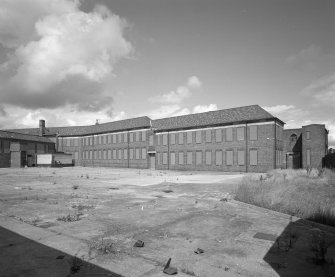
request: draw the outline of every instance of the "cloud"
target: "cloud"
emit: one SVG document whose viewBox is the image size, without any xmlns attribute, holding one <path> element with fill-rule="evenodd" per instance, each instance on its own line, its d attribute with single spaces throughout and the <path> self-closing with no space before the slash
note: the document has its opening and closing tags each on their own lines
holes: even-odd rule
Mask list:
<svg viewBox="0 0 335 277">
<path fill-rule="evenodd" d="M 149 98 L 149 101 L 153 103 L 173 104 L 177 104 L 190 97 L 191 97 L 192 93 L 191 90 L 193 89 L 197 89 L 201 88 L 202 84 L 200 80 L 195 76 L 190 76 L 187 81 L 185 85 L 178 86 L 177 89 L 169 92 L 168 93 L 155 96 Z"/>
<path fill-rule="evenodd" d="M 9 104 L 32 109 L 41 108 L 54 108 L 70 104 L 74 110 L 99 111 L 112 103 L 112 98 L 106 87 L 106 80 L 112 76 L 115 64 L 121 59 L 129 56 L 133 50 L 131 44 L 123 37 L 123 32 L 127 25 L 126 21 L 118 16 L 111 13 L 106 7 L 98 6 L 92 11 L 88 13 L 80 11 L 80 1 L 60 0 L 28 0 L 24 1 L 10 0 L 0 2 L 0 43 L 11 50 L 7 60 L 0 67 L 1 74 L 0 81 L 0 101 L 4 104 Z"/>
<path fill-rule="evenodd" d="M 320 46 L 312 45 L 311 45 L 308 47 L 303 49 L 297 53 L 290 56 L 285 60 L 286 63 L 294 66 L 299 65 L 302 63 L 306 63 L 312 62 L 319 58 L 322 54 L 322 50 Z"/>
<path fill-rule="evenodd" d="M 319 103 L 321 103 L 325 105 L 335 107 L 335 71 L 334 73 L 327 76 L 325 76 L 314 81 L 312 83 L 302 90 L 302 95 L 306 95 L 311 97 Z"/>
<path fill-rule="evenodd" d="M 208 104 L 210 105 L 205 106 L 207 105 L 198 105 L 193 108 L 193 113 L 201 113 L 205 112 L 218 110 L 218 108 L 216 104 Z"/>
<path fill-rule="evenodd" d="M 270 113 L 273 114 L 271 113 L 275 114 L 278 114 L 291 110 L 295 108 L 293 105 L 278 105 L 274 106 L 268 106 L 262 107 Z"/>
</svg>

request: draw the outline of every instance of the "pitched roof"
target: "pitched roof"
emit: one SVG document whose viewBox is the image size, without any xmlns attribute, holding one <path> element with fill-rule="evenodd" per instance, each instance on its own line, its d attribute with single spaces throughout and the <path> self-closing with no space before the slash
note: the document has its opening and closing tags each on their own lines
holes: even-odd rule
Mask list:
<svg viewBox="0 0 335 277">
<path fill-rule="evenodd" d="M 283 122 L 272 115 L 266 111 L 258 105 L 254 105 L 250 106 L 246 106 L 228 109 L 213 111 L 202 113 L 179 116 L 153 120 L 151 125 L 159 131 L 167 130 L 184 129 L 198 127 L 215 126 L 222 125 L 226 125 L 234 123 L 242 123 L 263 120 L 277 119 L 280 123 L 285 124 Z"/>
<path fill-rule="evenodd" d="M 56 127 L 47 127 L 45 130 L 45 136 L 50 136 L 58 134 L 60 136 L 79 136 L 93 134 L 97 134 L 101 133 L 122 131 L 129 130 L 146 128 L 150 128 L 150 118 L 146 116 L 142 117 L 110 122 L 95 125 L 83 126 Z M 26 134 L 35 135 L 39 135 L 39 128 L 28 128 L 26 129 L 14 129 L 9 131 L 12 131 Z"/>
<path fill-rule="evenodd" d="M 30 135 L 19 133 L 7 131 L 1 131 L 0 129 L 0 138 L 2 139 L 6 139 L 15 140 L 36 142 L 51 143 L 55 143 L 49 139 L 45 137 Z"/>
</svg>

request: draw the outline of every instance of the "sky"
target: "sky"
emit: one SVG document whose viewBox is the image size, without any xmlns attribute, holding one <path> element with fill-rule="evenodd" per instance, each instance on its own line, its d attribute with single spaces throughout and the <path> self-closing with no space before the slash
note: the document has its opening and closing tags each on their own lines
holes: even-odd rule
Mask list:
<svg viewBox="0 0 335 277">
<path fill-rule="evenodd" d="M 234 107 L 257 104 L 286 123 L 285 128 L 296 128 L 312 123 L 325 124 L 329 132 L 329 144 L 335 148 L 335 16 L 335 1 L 331 0 L 108 0 L 0 0 L 0 128 L 38 127 L 38 119 L 45 119 L 47 127 L 95 124 L 97 119 L 100 123 L 146 115 L 153 119 Z"/>
</svg>

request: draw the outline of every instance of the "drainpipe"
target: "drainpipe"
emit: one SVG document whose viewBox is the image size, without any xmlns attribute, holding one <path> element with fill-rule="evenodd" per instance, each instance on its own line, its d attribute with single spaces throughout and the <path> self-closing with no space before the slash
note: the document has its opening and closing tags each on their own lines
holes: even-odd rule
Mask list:
<svg viewBox="0 0 335 277">
<path fill-rule="evenodd" d="M 248 125 L 247 122 L 245 126 L 246 132 L 245 138 L 246 140 L 246 151 L 245 155 L 246 171 L 247 174 L 248 170 Z"/>
<path fill-rule="evenodd" d="M 168 146 L 167 157 L 168 155 L 167 159 L 168 167 L 168 171 L 170 168 L 170 136 L 168 131 L 167 134 L 167 142 Z"/>
<path fill-rule="evenodd" d="M 276 138 L 277 130 L 276 125 L 277 127 L 276 119 L 273 121 L 275 122 L 274 127 L 274 169 L 276 169 L 276 147 L 277 149 L 276 144 L 277 139 Z"/>
<path fill-rule="evenodd" d="M 129 169 L 130 165 L 130 152 L 129 154 L 130 150 L 130 142 L 129 144 L 130 134 L 128 130 L 127 135 L 127 150 L 128 148 L 127 153 L 127 166 Z"/>
</svg>

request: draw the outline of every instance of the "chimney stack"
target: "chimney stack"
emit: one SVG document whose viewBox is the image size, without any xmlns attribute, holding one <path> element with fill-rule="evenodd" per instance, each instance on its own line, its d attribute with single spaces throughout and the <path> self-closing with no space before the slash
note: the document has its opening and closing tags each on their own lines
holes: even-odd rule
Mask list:
<svg viewBox="0 0 335 277">
<path fill-rule="evenodd" d="M 45 120 L 39 120 L 39 136 L 43 136 L 45 133 Z"/>
</svg>

